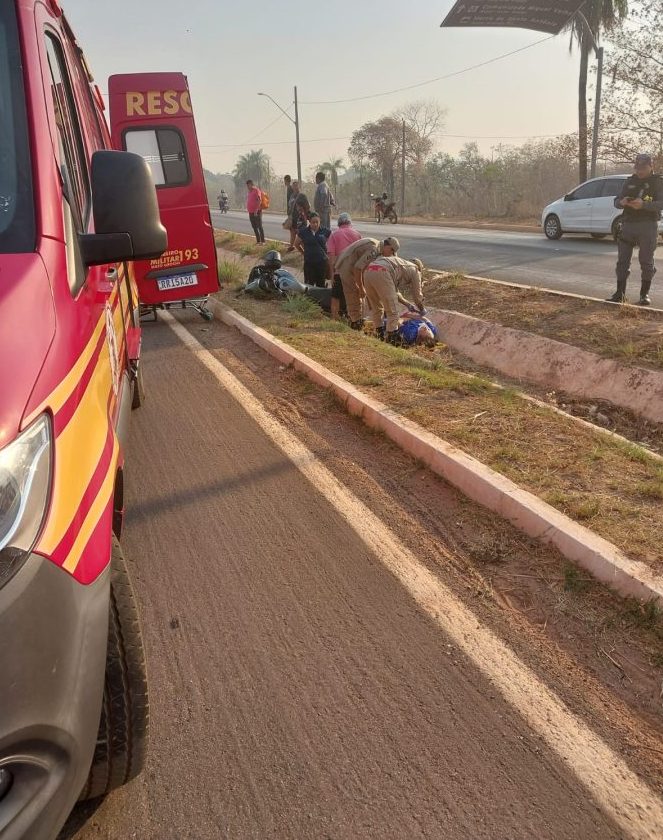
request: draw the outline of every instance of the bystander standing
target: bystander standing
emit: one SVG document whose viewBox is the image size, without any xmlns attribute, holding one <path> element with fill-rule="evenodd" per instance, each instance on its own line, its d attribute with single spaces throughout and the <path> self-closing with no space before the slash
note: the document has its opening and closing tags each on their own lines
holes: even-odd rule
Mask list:
<svg viewBox="0 0 663 840">
<path fill-rule="evenodd" d="M 361 239 L 361 234 L 353 227 L 351 218 L 348 213 L 344 212 L 339 214 L 337 221 L 337 229 L 333 231 L 327 243 L 327 248 L 329 259 L 329 273 L 332 280 L 331 313 L 332 318 L 337 318 L 346 312 L 346 304 L 341 277 L 336 270 L 336 261 L 345 250 L 352 244 Z"/>
<path fill-rule="evenodd" d="M 327 250 L 327 240 L 331 233 L 330 229 L 321 227 L 320 219 L 317 213 L 313 212 L 298 228 L 295 246 L 304 254 L 304 272 L 305 284 L 324 288 L 328 276 L 329 264 Z"/>
<path fill-rule="evenodd" d="M 262 222 L 262 194 L 259 188 L 255 186 L 253 180 L 246 180 L 247 192 L 247 196 L 246 207 L 249 217 L 250 222 L 255 234 L 257 243 L 261 244 L 265 242 L 265 237 Z"/>
<path fill-rule="evenodd" d="M 326 181 L 326 176 L 324 172 L 320 171 L 316 173 L 315 180 L 317 185 L 314 197 L 314 209 L 320 217 L 322 227 L 331 229 L 331 209 L 334 204 L 334 198 Z"/>
</svg>

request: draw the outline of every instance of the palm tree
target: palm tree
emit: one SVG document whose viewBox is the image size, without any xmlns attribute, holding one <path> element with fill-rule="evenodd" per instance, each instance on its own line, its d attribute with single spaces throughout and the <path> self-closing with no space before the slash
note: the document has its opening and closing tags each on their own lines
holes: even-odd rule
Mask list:
<svg viewBox="0 0 663 840">
<path fill-rule="evenodd" d="M 268 180 L 271 170 L 271 162 L 269 158 L 262 149 L 257 150 L 253 150 L 245 154 L 241 155 L 237 161 L 232 174 L 235 182 L 236 188 L 240 189 L 247 180 L 253 180 L 256 184 L 260 185 L 263 180 Z"/>
<path fill-rule="evenodd" d="M 341 170 L 345 171 L 346 169 L 342 158 L 330 158 L 329 160 L 319 165 L 318 170 L 324 172 L 330 177 L 333 192 L 336 195 L 338 188 L 338 177 Z"/>
<path fill-rule="evenodd" d="M 578 115 L 579 123 L 578 136 L 579 182 L 587 181 L 588 169 L 588 137 L 587 114 L 587 81 L 589 57 L 592 50 L 592 41 L 581 18 L 575 15 L 569 26 L 571 37 L 569 49 L 573 49 L 574 43 L 580 47 L 580 59 L 578 97 Z M 582 9 L 594 39 L 597 44 L 603 32 L 609 32 L 628 14 L 628 0 L 587 0 Z"/>
</svg>

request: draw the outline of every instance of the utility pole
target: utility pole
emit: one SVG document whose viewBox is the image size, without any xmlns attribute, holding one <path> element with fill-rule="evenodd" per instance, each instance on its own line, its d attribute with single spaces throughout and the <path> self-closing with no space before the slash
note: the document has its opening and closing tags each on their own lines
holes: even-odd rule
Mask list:
<svg viewBox="0 0 663 840">
<path fill-rule="evenodd" d="M 591 177 L 596 176 L 596 171 L 598 148 L 599 124 L 600 117 L 601 95 L 603 68 L 603 47 L 599 47 L 596 52 L 597 58 L 597 77 L 596 82 L 595 105 L 594 127 L 592 139 L 592 143 L 590 173 Z"/>
<path fill-rule="evenodd" d="M 364 211 L 364 190 L 363 167 L 363 160 L 361 160 L 359 164 L 359 171 L 360 191 L 360 195 L 359 197 L 360 201 L 360 212 L 363 213 Z"/>
<path fill-rule="evenodd" d="M 403 118 L 402 123 L 402 150 L 401 173 L 401 217 L 405 217 L 405 177 L 406 163 L 405 144 L 406 140 L 405 121 Z"/>
<path fill-rule="evenodd" d="M 590 177 L 595 177 L 596 171 L 598 148 L 599 129 L 601 101 L 603 66 L 603 47 L 599 47 L 589 24 L 585 16 L 582 12 L 578 11 L 575 16 L 580 20 L 597 58 L 597 73 L 595 99 L 595 108 L 590 167 Z"/>
<path fill-rule="evenodd" d="M 295 119 L 296 142 L 297 170 L 298 178 L 301 188 L 302 182 L 301 160 L 300 143 L 300 130 L 298 110 L 298 101 L 297 86 L 294 86 L 294 97 Z"/>
</svg>

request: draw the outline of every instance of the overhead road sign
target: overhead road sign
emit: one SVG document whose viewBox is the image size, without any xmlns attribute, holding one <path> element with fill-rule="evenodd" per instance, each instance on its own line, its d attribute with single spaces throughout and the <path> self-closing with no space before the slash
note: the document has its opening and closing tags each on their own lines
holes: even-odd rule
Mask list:
<svg viewBox="0 0 663 840">
<path fill-rule="evenodd" d="M 584 0 L 555 0 L 551 3 L 547 3 L 542 0 L 473 0 L 458 0 L 451 9 L 442 23 L 441 27 L 512 27 L 531 29 L 557 35 L 584 5 Z"/>
</svg>

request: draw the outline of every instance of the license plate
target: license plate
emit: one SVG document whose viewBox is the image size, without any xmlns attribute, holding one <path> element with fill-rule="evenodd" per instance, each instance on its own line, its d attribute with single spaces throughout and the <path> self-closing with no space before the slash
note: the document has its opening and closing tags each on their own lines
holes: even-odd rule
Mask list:
<svg viewBox="0 0 663 840">
<path fill-rule="evenodd" d="M 198 279 L 196 273 L 192 273 L 188 274 L 184 274 L 159 278 L 157 280 L 158 289 L 161 291 L 176 289 L 184 287 L 194 286 L 198 284 Z"/>
</svg>

